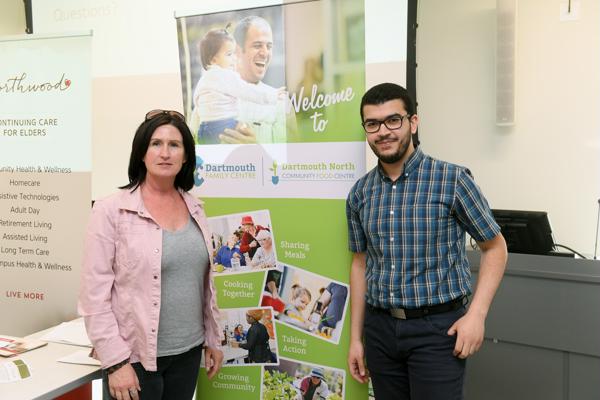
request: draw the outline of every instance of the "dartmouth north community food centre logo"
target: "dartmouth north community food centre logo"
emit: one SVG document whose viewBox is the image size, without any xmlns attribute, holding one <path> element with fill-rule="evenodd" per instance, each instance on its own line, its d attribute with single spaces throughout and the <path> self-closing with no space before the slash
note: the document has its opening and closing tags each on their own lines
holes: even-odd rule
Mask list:
<svg viewBox="0 0 600 400">
<path fill-rule="evenodd" d="M 272 172 L 271 183 L 272 181 L 273 185 L 277 185 L 279 182 L 279 178 L 277 170 L 278 169 L 278 165 L 276 160 L 274 160 L 272 165 L 273 166 L 268 169 Z"/>
</svg>

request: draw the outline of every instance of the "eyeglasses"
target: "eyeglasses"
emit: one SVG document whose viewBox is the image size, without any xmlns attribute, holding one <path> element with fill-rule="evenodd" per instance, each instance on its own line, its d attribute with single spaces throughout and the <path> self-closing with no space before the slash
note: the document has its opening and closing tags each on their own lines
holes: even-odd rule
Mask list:
<svg viewBox="0 0 600 400">
<path fill-rule="evenodd" d="M 395 114 L 385 118 L 384 120 L 375 120 L 371 119 L 363 122 L 362 125 L 364 129 L 367 134 L 371 134 L 376 133 L 380 130 L 381 124 L 385 125 L 387 129 L 392 130 L 396 130 L 402 128 L 403 119 L 410 119 L 411 116 L 409 114 L 403 115 Z"/>
<path fill-rule="evenodd" d="M 145 121 L 147 121 L 161 115 L 167 115 L 185 122 L 185 116 L 178 112 L 173 110 L 168 110 L 156 109 L 148 112 L 145 116 Z"/>
</svg>

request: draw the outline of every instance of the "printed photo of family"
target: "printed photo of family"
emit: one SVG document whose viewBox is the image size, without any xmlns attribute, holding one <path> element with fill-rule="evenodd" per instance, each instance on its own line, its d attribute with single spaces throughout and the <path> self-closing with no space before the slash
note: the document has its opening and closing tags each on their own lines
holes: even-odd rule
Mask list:
<svg viewBox="0 0 600 400">
<path fill-rule="evenodd" d="M 258 9 L 185 17 L 178 26 L 182 82 L 187 121 L 199 144 L 286 142 L 286 106 L 288 97 L 285 87 L 283 31 L 282 12 L 281 7 L 268 7 Z"/>
<path fill-rule="evenodd" d="M 213 256 L 213 271 L 218 274 L 247 272 L 268 270 L 276 267 L 277 263 L 275 244 L 271 223 L 270 215 L 268 210 L 264 210 L 207 218 L 212 231 L 212 239 L 214 251 Z"/>
<path fill-rule="evenodd" d="M 343 370 L 311 364 L 301 363 L 297 361 L 281 358 L 278 366 L 264 366 L 261 395 L 261 399 L 266 400 L 276 399 L 311 400 L 344 400 L 345 378 L 345 373 Z"/>
<path fill-rule="evenodd" d="M 223 364 L 237 366 L 262 364 L 269 365 L 278 364 L 276 333 L 273 321 L 273 313 L 271 308 L 263 307 L 259 308 L 231 309 L 221 309 L 219 324 L 222 332 L 221 346 L 224 356 Z"/>
<path fill-rule="evenodd" d="M 260 306 L 269 306 L 273 308 L 275 317 L 278 321 L 294 328 L 311 334 L 317 337 L 338 344 L 343 326 L 348 297 L 348 285 L 287 265 L 268 271 Z"/>
</svg>

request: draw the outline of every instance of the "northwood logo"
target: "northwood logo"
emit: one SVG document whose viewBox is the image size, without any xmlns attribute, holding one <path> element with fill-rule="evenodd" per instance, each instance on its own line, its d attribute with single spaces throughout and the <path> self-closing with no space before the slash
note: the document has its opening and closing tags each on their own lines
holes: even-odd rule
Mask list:
<svg viewBox="0 0 600 400">
<path fill-rule="evenodd" d="M 43 81 L 36 81 L 28 77 L 27 73 L 24 72 L 20 75 L 16 75 L 4 80 L 0 80 L 0 94 L 25 93 L 32 93 L 51 92 L 55 91 L 60 92 L 68 90 L 72 86 L 72 81 L 65 77 L 65 72 L 57 80 Z"/>
</svg>

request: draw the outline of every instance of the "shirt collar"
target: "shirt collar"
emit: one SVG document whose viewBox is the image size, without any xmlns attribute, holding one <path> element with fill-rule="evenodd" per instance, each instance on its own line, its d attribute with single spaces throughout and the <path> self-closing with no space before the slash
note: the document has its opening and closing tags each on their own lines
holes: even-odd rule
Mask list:
<svg viewBox="0 0 600 400">
<path fill-rule="evenodd" d="M 420 164 L 424 157 L 424 153 L 422 151 L 420 147 L 417 147 L 413 153 L 405 163 L 402 174 L 406 176 L 410 175 Z M 378 162 L 377 170 L 381 178 L 389 180 L 389 178 L 386 173 L 382 166 L 380 160 Z"/>
<path fill-rule="evenodd" d="M 149 215 L 143 203 L 140 186 L 139 186 L 134 189 L 124 189 L 120 200 L 119 207 L 121 209 L 136 212 L 140 215 Z M 191 215 L 195 214 L 200 209 L 203 202 L 184 191 L 180 189 L 178 189 Z"/>
</svg>

